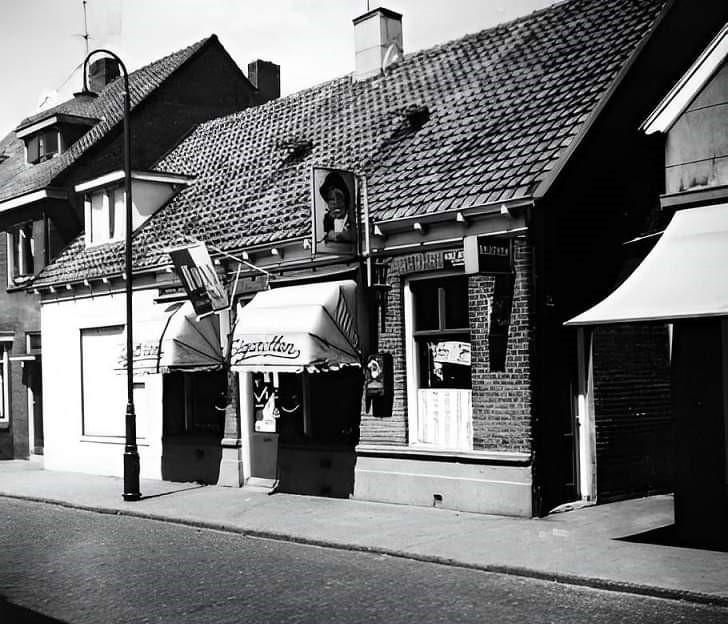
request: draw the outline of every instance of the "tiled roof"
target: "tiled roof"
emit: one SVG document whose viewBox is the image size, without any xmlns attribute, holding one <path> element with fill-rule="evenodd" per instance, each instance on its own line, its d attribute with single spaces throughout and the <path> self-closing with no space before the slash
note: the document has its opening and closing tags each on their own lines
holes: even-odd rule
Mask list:
<svg viewBox="0 0 728 624">
<path fill-rule="evenodd" d="M 134 234 L 134 264 L 141 269 L 168 263 L 163 249 L 190 236 L 230 251 L 310 234 L 310 166 L 332 165 L 366 175 L 369 210 L 374 220 L 386 220 L 530 196 L 582 128 L 660 12 L 664 0 L 569 0 L 511 22 L 406 57 L 381 75 L 359 83 L 346 76 L 242 112 L 204 123 L 157 165 L 160 170 L 192 175 L 196 179 Z M 41 276 L 38 285 L 122 272 L 123 244 L 85 249 L 81 236 Z M 289 147 L 297 142 L 313 146 L 297 156 Z M 407 111 L 419 112 L 421 127 L 411 123 Z"/>
<path fill-rule="evenodd" d="M 119 78 L 105 87 L 96 98 L 85 96 L 76 97 L 25 119 L 20 123 L 21 127 L 59 113 L 88 117 L 100 120 L 67 150 L 55 158 L 33 165 L 25 161 L 24 144 L 13 131 L 0 141 L 0 156 L 4 153 L 9 157 L 0 163 L 0 202 L 27 193 L 45 188 L 52 183 L 53 179 L 79 158 L 82 154 L 106 135 L 109 130 L 123 120 L 123 109 L 121 93 L 123 89 L 123 79 Z M 130 73 L 131 109 L 135 108 L 165 80 L 208 42 L 214 39 L 214 35 Z"/>
</svg>

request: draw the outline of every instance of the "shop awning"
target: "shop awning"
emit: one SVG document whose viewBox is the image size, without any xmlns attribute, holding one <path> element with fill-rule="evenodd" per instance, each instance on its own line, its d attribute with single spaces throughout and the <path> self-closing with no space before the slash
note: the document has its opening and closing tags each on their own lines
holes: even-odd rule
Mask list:
<svg viewBox="0 0 728 624">
<path fill-rule="evenodd" d="M 155 305 L 149 310 L 144 310 L 144 315 L 135 310 L 133 322 L 133 370 L 135 375 L 154 374 L 160 372 L 160 365 L 162 338 L 171 316 L 181 307 L 182 303 L 175 303 L 170 305 L 162 306 Z M 119 353 L 118 362 L 115 370 L 117 374 L 126 374 L 126 330 L 124 329 L 119 338 Z"/>
<path fill-rule="evenodd" d="M 138 312 L 134 318 L 133 335 L 134 350 L 133 359 L 134 375 L 154 374 L 176 370 L 213 370 L 221 368 L 223 361 L 219 336 L 219 323 L 217 315 L 209 315 L 198 321 L 191 303 L 187 302 L 179 302 L 166 306 L 154 306 L 153 310 L 141 317 Z M 118 364 L 115 371 L 119 374 L 126 374 L 126 335 L 124 331 L 120 339 Z"/>
<path fill-rule="evenodd" d="M 682 319 L 728 315 L 728 203 L 680 210 L 676 212 L 657 244 L 632 274 L 611 294 L 592 308 L 568 321 L 566 325 L 588 325 Z"/>
<path fill-rule="evenodd" d="M 193 371 L 210 370 L 216 370 L 222 368 L 224 360 L 220 342 L 219 318 L 217 314 L 210 314 L 198 320 L 197 315 L 190 301 L 186 301 L 170 318 L 162 339 L 162 351 L 160 359 L 160 370 L 164 372 L 175 370 Z"/>
<path fill-rule="evenodd" d="M 350 280 L 285 287 L 257 293 L 251 302 L 239 310 L 233 340 L 231 364 L 234 370 L 244 371 L 315 372 L 338 369 L 347 365 L 361 366 L 356 321 L 356 283 Z"/>
</svg>

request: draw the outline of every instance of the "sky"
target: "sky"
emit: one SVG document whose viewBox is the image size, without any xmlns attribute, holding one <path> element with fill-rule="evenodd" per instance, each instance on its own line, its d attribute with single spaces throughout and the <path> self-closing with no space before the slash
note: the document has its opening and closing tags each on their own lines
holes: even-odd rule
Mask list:
<svg viewBox="0 0 728 624">
<path fill-rule="evenodd" d="M 246 74 L 248 62 L 258 58 L 281 65 L 281 92 L 285 95 L 351 72 L 354 62 L 352 19 L 366 12 L 367 7 L 383 6 L 403 14 L 403 43 L 405 53 L 423 49 L 512 19 L 551 4 L 557 0 L 87 0 L 86 8 L 89 49 L 108 48 L 120 56 L 130 71 L 214 34 Z M 64 101 L 81 89 L 80 67 L 86 54 L 83 1 L 79 0 L 0 0 L 0 83 L 2 90 L 0 101 L 0 137 L 11 130 L 24 118 L 40 110 L 39 105 L 44 102 L 46 107 Z"/>
</svg>

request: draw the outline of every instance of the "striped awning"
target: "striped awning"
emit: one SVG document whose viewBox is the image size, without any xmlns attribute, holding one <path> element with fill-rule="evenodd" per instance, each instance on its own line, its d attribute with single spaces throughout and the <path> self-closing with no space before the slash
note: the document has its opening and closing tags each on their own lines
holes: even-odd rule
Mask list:
<svg viewBox="0 0 728 624">
<path fill-rule="evenodd" d="M 231 363 L 233 369 L 238 371 L 315 372 L 338 369 L 344 366 L 360 366 L 359 340 L 356 322 L 356 283 L 350 280 L 285 287 L 257 293 L 251 302 L 240 308 L 233 336 Z"/>
</svg>

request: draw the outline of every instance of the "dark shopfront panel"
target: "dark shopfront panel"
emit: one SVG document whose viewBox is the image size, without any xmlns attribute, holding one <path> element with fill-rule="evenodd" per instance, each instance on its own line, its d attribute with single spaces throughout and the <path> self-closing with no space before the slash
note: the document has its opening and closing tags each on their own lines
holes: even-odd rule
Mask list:
<svg viewBox="0 0 728 624">
<path fill-rule="evenodd" d="M 279 377 L 277 430 L 279 434 L 278 466 L 279 472 L 279 490 L 284 492 L 347 498 L 353 492 L 355 455 L 354 448 L 358 441 L 362 391 L 362 372 L 358 367 L 346 367 L 341 370 L 322 373 L 281 373 Z"/>
<path fill-rule="evenodd" d="M 195 482 L 210 484 L 217 483 L 221 456 L 221 443 L 224 425 L 224 401 L 227 379 L 224 371 L 205 372 L 176 372 L 165 374 L 163 380 L 163 412 L 162 479 L 172 481 Z"/>
</svg>

